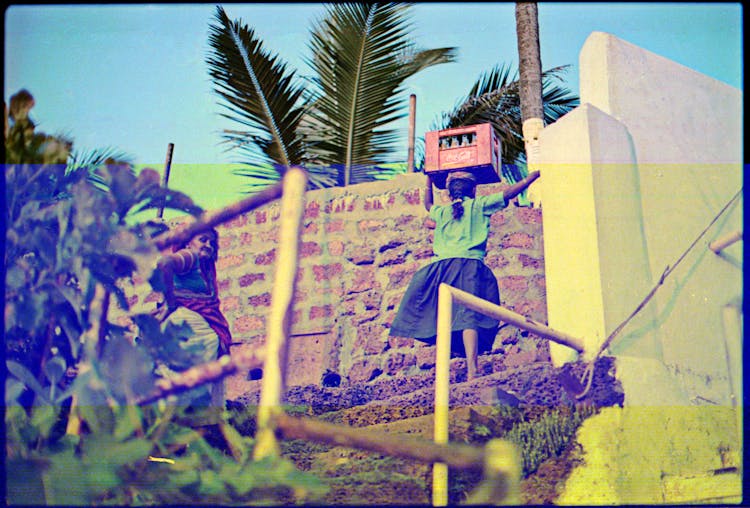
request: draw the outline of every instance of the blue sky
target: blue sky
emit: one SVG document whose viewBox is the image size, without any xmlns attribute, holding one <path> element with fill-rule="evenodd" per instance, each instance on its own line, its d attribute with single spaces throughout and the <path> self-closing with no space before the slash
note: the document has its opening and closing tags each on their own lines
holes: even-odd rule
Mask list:
<svg viewBox="0 0 750 508">
<path fill-rule="evenodd" d="M 213 91 L 205 61 L 208 50 L 208 27 L 213 21 L 217 4 L 144 4 L 92 5 L 14 5 L 5 10 L 5 36 L 4 101 L 21 88 L 27 88 L 37 100 L 32 115 L 42 132 L 70 134 L 77 148 L 83 150 L 113 146 L 131 155 L 137 163 L 163 166 L 168 142 L 175 143 L 174 164 L 226 164 L 236 159 L 221 146 L 221 130 L 237 126 L 220 116 L 222 110 Z M 742 48 L 742 4 L 735 3 L 554 3 L 539 3 L 540 44 L 543 69 L 570 64 L 566 85 L 578 94 L 578 54 L 588 34 L 601 30 L 738 88 L 743 89 Z M 502 62 L 517 67 L 514 3 L 416 3 L 412 17 L 414 41 L 422 48 L 454 46 L 458 49 L 458 62 L 429 68 L 407 82 L 407 93 L 417 94 L 417 136 L 423 136 L 440 113 L 449 110 L 465 95 L 481 73 Z M 241 20 L 255 29 L 267 49 L 277 54 L 302 76 L 311 74 L 305 63 L 310 27 L 324 12 L 324 3 L 228 4 L 223 4 L 230 18 Z M 407 137 L 407 118 L 395 125 Z"/>
</svg>

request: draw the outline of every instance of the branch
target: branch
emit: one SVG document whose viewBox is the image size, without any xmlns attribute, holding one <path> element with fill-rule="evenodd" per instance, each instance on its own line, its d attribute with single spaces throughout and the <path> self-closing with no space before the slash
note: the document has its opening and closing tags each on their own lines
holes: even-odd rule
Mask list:
<svg viewBox="0 0 750 508">
<path fill-rule="evenodd" d="M 261 367 L 265 358 L 265 351 L 262 347 L 253 351 L 237 353 L 231 356 L 226 355 L 214 361 L 193 367 L 181 373 L 181 375 L 173 379 L 161 378 L 156 383 L 156 389 L 150 394 L 136 401 L 136 405 L 144 405 L 169 396 L 187 391 L 200 386 L 220 380 L 241 370 L 248 370 Z"/>
<path fill-rule="evenodd" d="M 282 192 L 282 181 L 264 189 L 259 192 L 215 212 L 205 213 L 198 217 L 196 221 L 166 232 L 156 237 L 153 242 L 157 249 L 162 250 L 176 244 L 184 244 L 196 235 L 231 220 L 240 215 L 263 205 L 280 197 Z"/>
<path fill-rule="evenodd" d="M 482 470 L 485 463 L 485 454 L 483 449 L 468 445 L 458 444 L 437 444 L 423 438 L 398 436 L 370 430 L 363 433 L 363 429 L 337 425 L 305 418 L 296 418 L 279 411 L 273 417 L 277 428 L 285 439 L 303 439 L 352 448 L 358 448 L 397 457 L 416 460 L 428 463 L 442 462 L 452 468 L 464 470 Z"/>
</svg>

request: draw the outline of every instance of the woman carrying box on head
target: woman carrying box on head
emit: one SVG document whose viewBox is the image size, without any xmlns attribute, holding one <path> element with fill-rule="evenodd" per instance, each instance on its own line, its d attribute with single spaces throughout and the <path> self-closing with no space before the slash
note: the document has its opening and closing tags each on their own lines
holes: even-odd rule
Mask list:
<svg viewBox="0 0 750 508">
<path fill-rule="evenodd" d="M 508 202 L 524 190 L 539 177 L 539 171 L 534 171 L 525 178 L 502 191 L 488 196 L 476 196 L 476 178 L 472 173 L 464 171 L 454 171 L 448 174 L 446 185 L 451 201 L 450 205 L 433 205 L 432 177 L 427 175 L 425 194 L 425 207 L 436 224 L 433 243 L 434 260 L 416 272 L 405 293 L 390 329 L 390 336 L 410 337 L 433 344 L 436 340 L 437 331 L 436 327 L 438 288 L 442 282 L 499 305 L 499 290 L 494 274 L 484 263 L 491 215 L 507 206 Z M 499 326 L 498 320 L 456 304 L 453 308 L 451 350 L 467 358 L 468 379 L 476 378 L 478 353 L 490 350 Z"/>
</svg>

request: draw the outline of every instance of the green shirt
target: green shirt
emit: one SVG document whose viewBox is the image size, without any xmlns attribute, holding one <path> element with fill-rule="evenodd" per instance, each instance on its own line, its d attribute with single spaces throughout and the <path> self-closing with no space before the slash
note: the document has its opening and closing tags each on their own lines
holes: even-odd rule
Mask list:
<svg viewBox="0 0 750 508">
<path fill-rule="evenodd" d="M 437 260 L 457 257 L 483 260 L 485 255 L 491 215 L 507 206 L 503 192 L 474 198 L 466 198 L 462 203 L 464 210 L 463 216 L 457 220 L 453 218 L 452 205 L 433 205 L 429 212 L 429 217 L 436 221 L 436 227 L 434 233 L 433 250 Z"/>
</svg>

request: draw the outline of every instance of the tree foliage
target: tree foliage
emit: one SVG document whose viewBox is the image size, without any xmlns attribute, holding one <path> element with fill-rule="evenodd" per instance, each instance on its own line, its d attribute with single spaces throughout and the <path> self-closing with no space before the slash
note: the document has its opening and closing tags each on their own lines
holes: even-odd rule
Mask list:
<svg viewBox="0 0 750 508">
<path fill-rule="evenodd" d="M 156 282 L 150 275 L 159 253 L 150 240 L 164 230 L 157 222 L 130 223 L 129 218 L 142 211 L 165 206 L 195 215 L 202 212 L 187 195 L 161 188 L 157 171 L 146 169 L 136 175 L 129 165 L 103 163 L 92 165 L 66 164 L 73 142 L 37 132 L 25 109 L 12 108 L 5 139 L 6 157 L 4 168 L 6 181 L 5 296 L 6 380 L 5 405 L 7 500 L 9 504 L 81 505 L 100 504 L 195 504 L 263 503 L 278 498 L 278 489 L 300 499 L 320 488 L 318 483 L 281 458 L 257 462 L 250 460 L 251 437 L 242 436 L 234 429 L 229 412 L 161 403 L 146 407 L 133 402 L 154 388 L 154 368 L 190 330 L 160 329 L 151 314 L 134 314 L 131 319 L 141 325 L 137 343 L 132 330 L 111 321 L 109 310 L 115 305 L 127 312 L 130 306 L 121 285 L 136 274 Z M 65 432 L 74 421 L 82 422 L 78 432 Z"/>
<path fill-rule="evenodd" d="M 501 143 L 504 176 L 513 183 L 523 178 L 523 174 L 519 173 L 518 167 L 524 167 L 526 160 L 522 129 L 522 119 L 518 72 L 512 72 L 509 65 L 499 64 L 479 76 L 465 97 L 458 101 L 455 107 L 434 123 L 432 129 L 437 130 L 452 128 L 481 123 L 491 123 Z M 542 96 L 545 126 L 553 123 L 577 106 L 580 102 L 578 97 L 562 85 L 564 74 L 569 66 L 560 66 L 542 72 Z"/>
<path fill-rule="evenodd" d="M 225 130 L 225 141 L 245 154 L 249 168 L 238 173 L 250 177 L 249 184 L 251 190 L 279 179 L 288 166 L 303 164 L 310 174 L 311 185 L 315 187 L 346 185 L 374 179 L 373 165 L 384 162 L 393 152 L 398 135 L 387 126 L 404 115 L 405 96 L 403 86 L 404 81 L 428 66 L 455 61 L 454 48 L 420 50 L 407 38 L 410 28 L 409 5 L 396 3 L 335 3 L 327 6 L 325 16 L 313 27 L 309 47 L 313 55 L 308 61 L 316 75 L 305 83 L 279 57 L 266 50 L 254 30 L 238 21 L 231 21 L 222 7 L 217 7 L 215 22 L 210 28 L 209 43 L 212 49 L 207 61 L 215 88 L 228 112 L 224 116 L 242 125 L 244 130 Z"/>
</svg>

